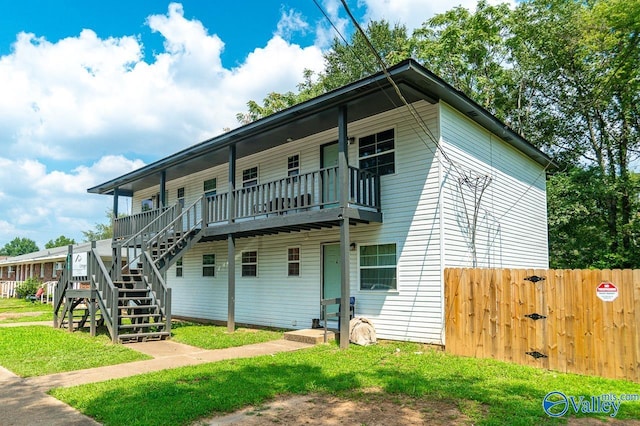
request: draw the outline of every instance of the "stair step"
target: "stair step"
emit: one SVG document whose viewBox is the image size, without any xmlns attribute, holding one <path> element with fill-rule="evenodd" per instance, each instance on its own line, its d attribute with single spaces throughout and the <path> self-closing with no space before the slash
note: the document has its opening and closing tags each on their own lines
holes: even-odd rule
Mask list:
<svg viewBox="0 0 640 426">
<path fill-rule="evenodd" d="M 139 311 L 145 309 L 143 310 L 149 311 L 150 309 L 154 309 L 154 310 L 158 308 L 158 305 L 139 305 L 133 306 L 128 305 L 124 306 L 120 306 L 120 309 L 124 309 L 134 311 Z"/>
<path fill-rule="evenodd" d="M 141 295 L 147 294 L 148 290 L 147 288 L 119 288 L 119 292 L 122 296 L 123 293 L 134 295 L 136 294 Z"/>
<path fill-rule="evenodd" d="M 131 329 L 142 328 L 156 327 L 160 327 L 164 328 L 165 325 L 164 322 L 159 322 L 157 323 L 150 323 L 128 324 L 120 325 L 117 327 L 121 330 Z"/>
<path fill-rule="evenodd" d="M 123 343 L 135 341 L 156 340 L 160 340 L 170 336 L 170 332 L 164 331 L 160 332 L 150 332 L 144 333 L 124 334 L 118 335 L 118 339 Z"/>
<path fill-rule="evenodd" d="M 145 314 L 128 314 L 120 315 L 121 318 L 127 318 L 131 319 L 136 318 L 149 318 L 160 317 L 161 315 L 157 313 L 147 313 Z"/>
<path fill-rule="evenodd" d="M 119 302 L 120 301 L 141 301 L 139 302 L 148 301 L 152 301 L 154 297 L 144 296 L 145 297 L 139 296 L 122 296 L 118 297 Z"/>
<path fill-rule="evenodd" d="M 122 275 L 122 279 L 118 281 L 121 281 L 126 283 L 137 282 L 141 282 L 143 277 L 144 276 L 136 274 L 132 274 L 130 275 Z"/>
</svg>

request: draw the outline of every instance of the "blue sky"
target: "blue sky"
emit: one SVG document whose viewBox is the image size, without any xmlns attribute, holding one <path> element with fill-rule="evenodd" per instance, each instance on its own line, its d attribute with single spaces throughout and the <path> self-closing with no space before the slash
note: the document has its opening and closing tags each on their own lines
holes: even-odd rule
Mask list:
<svg viewBox="0 0 640 426">
<path fill-rule="evenodd" d="M 200 0 L 167 1 L 151 0 L 80 1 L 76 0 L 0 0 L 0 142 L 0 247 L 16 237 L 31 238 L 43 249 L 45 243 L 62 235 L 82 241 L 82 232 L 106 222 L 106 212 L 112 205 L 111 197 L 88 194 L 87 189 L 222 132 L 226 128 L 237 128 L 236 113 L 245 111 L 246 101 L 263 99 L 268 93 L 295 90 L 305 69 L 323 70 L 322 54 L 336 34 L 312 0 L 246 1 L 223 2 Z M 474 8 L 474 0 L 348 0 L 350 6 L 360 23 L 382 19 L 405 24 L 410 31 L 432 16 L 458 5 Z M 354 30 L 338 0 L 317 0 L 346 37 Z"/>
</svg>

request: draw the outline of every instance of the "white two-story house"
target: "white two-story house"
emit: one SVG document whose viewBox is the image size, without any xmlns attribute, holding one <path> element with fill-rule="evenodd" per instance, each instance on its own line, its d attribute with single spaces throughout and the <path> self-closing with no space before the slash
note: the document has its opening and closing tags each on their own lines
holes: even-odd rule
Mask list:
<svg viewBox="0 0 640 426">
<path fill-rule="evenodd" d="M 551 162 L 549 158 L 474 102 L 411 59 L 389 68 L 389 76 L 379 73 L 192 146 L 146 166 L 89 189 L 90 193 L 112 195 L 117 217 L 118 197 L 132 196 L 133 213 L 114 222 L 114 247 L 130 249 L 129 266 L 151 258 L 171 296 L 169 306 L 173 316 L 228 322 L 230 329 L 237 323 L 292 329 L 310 328 L 314 319 L 321 318 L 321 301 L 340 297 L 341 319 L 347 319 L 349 298 L 355 298 L 355 314 L 372 320 L 379 338 L 444 344 L 443 272 L 445 267 L 548 267 L 545 172 Z M 329 305 L 329 312 L 338 310 L 338 305 Z M 341 321 L 343 333 L 349 321 Z"/>
</svg>

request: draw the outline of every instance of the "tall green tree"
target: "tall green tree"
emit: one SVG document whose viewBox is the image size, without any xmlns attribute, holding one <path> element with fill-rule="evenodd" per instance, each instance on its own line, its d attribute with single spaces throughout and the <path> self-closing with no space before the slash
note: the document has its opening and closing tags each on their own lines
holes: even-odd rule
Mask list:
<svg viewBox="0 0 640 426">
<path fill-rule="evenodd" d="M 639 91 L 640 53 L 638 45 L 640 2 L 622 2 L 618 0 L 603 0 L 586 2 L 551 0 L 533 0 L 521 4 L 514 13 L 514 53 L 518 65 L 537 77 L 533 114 L 536 125 L 549 139 L 536 141 L 562 163 L 597 168 L 601 184 L 607 189 L 602 195 L 605 207 L 598 211 L 606 225 L 600 230 L 607 235 L 606 247 L 608 251 L 609 267 L 627 267 L 638 266 L 633 255 L 637 248 L 635 243 L 637 236 L 633 222 L 636 210 L 635 204 L 638 194 L 630 176 L 631 161 L 640 147 Z M 550 220 L 550 240 L 557 238 Z"/>
<path fill-rule="evenodd" d="M 34 240 L 26 238 L 16 237 L 11 241 L 5 244 L 3 248 L 0 251 L 0 255 L 4 256 L 8 256 L 12 257 L 39 251 L 39 249 Z"/>
<path fill-rule="evenodd" d="M 416 58 L 456 88 L 464 92 L 537 146 L 552 156 L 561 170 L 550 178 L 548 190 L 550 258 L 555 267 L 640 267 L 639 249 L 640 231 L 637 221 L 639 190 L 633 164 L 640 152 L 640 0 L 524 0 L 512 9 L 504 5 L 489 5 L 486 0 L 480 0 L 474 12 L 460 7 L 424 20 L 424 24 L 409 37 L 401 25 L 391 26 L 384 21 L 370 23 L 366 30 L 368 38 L 389 66 L 406 57 Z M 355 32 L 349 43 L 336 39 L 325 57 L 326 69 L 318 75 L 307 74 L 297 93 L 270 94 L 261 105 L 255 102 L 249 104 L 251 114 L 244 117 L 251 121 L 380 70 L 364 38 Z"/>
<path fill-rule="evenodd" d="M 347 44 L 340 38 L 334 38 L 331 48 L 324 55 L 325 69 L 319 76 L 318 83 L 324 92 L 327 92 L 381 71 L 381 67 L 378 59 L 369 46 L 370 43 L 383 61 L 386 66 L 392 66 L 412 56 L 413 48 L 412 41 L 408 34 L 405 26 L 398 24 L 392 25 L 385 20 L 371 21 L 363 30 L 369 42 L 363 36 L 358 30 L 354 32 Z"/>
<path fill-rule="evenodd" d="M 61 235 L 54 240 L 48 240 L 50 241 L 45 244 L 45 249 L 68 246 L 68 245 L 72 245 L 76 244 L 76 240 L 63 236 L 65 235 Z"/>
<path fill-rule="evenodd" d="M 511 35 L 510 21 L 511 11 L 507 4 L 493 6 L 483 0 L 478 2 L 475 13 L 463 7 L 457 7 L 428 19 L 421 27 L 415 30 L 412 37 L 416 58 L 458 90 L 462 91 L 502 120 L 508 119 L 517 106 L 517 85 L 515 77 L 517 73 L 513 66 L 511 54 L 507 41 Z"/>
<path fill-rule="evenodd" d="M 94 229 L 85 231 L 82 231 L 83 236 L 85 242 L 96 241 L 106 239 L 111 239 L 113 236 L 113 219 L 114 217 L 113 210 L 107 210 L 106 215 L 108 222 L 103 224 L 99 223 L 96 223 Z"/>
</svg>

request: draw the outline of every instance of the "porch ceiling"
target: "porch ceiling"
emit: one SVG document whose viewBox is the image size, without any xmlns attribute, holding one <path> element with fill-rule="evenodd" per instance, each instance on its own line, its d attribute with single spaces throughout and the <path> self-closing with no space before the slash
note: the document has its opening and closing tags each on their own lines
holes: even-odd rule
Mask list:
<svg viewBox="0 0 640 426">
<path fill-rule="evenodd" d="M 121 195 L 131 195 L 136 191 L 158 185 L 160 173 L 165 171 L 167 182 L 218 165 L 228 163 L 228 146 L 235 144 L 238 158 L 261 152 L 332 128 L 338 128 L 338 107 L 343 105 L 347 107 L 348 123 L 387 111 L 401 106 L 402 102 L 384 74 L 379 73 L 333 91 L 200 143 L 139 169 L 89 189 L 89 193 L 112 194 L 117 187 Z M 413 60 L 407 60 L 389 69 L 389 73 L 409 103 L 424 100 L 434 104 L 441 99 L 467 114 L 474 120 L 503 138 L 542 164 L 547 165 L 550 159 L 478 105 Z"/>
</svg>

